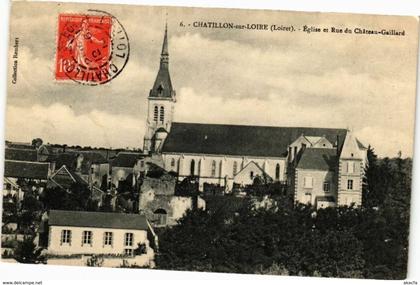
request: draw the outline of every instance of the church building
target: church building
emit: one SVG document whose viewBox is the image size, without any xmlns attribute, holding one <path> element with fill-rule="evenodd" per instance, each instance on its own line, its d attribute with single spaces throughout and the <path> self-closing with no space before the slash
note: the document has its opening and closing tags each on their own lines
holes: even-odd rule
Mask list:
<svg viewBox="0 0 420 285">
<path fill-rule="evenodd" d="M 366 161 L 367 150 L 353 135 L 351 131 L 344 129 L 297 127 L 283 127 L 213 124 L 173 122 L 176 100 L 176 94 L 171 81 L 169 67 L 168 30 L 166 26 L 161 54 L 159 70 L 148 98 L 148 107 L 144 145 L 144 153 L 161 157 L 165 170 L 177 173 L 180 181 L 191 176 L 197 177 L 201 191 L 206 183 L 224 187 L 227 193 L 235 186 L 251 185 L 256 177 L 265 177 L 267 181 L 280 183 L 287 186 L 293 193 L 296 202 L 309 203 L 317 207 L 342 205 L 361 204 L 362 183 Z"/>
</svg>

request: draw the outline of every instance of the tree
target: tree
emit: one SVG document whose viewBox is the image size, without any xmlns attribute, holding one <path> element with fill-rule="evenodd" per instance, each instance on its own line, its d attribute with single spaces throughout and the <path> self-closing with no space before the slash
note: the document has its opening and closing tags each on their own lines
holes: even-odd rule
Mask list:
<svg viewBox="0 0 420 285">
<path fill-rule="evenodd" d="M 103 265 L 104 259 L 103 257 L 99 257 L 95 255 L 92 255 L 86 262 L 86 266 L 91 267 L 101 267 Z"/>
<path fill-rule="evenodd" d="M 381 169 L 379 168 L 377 155 L 376 155 L 374 150 L 369 144 L 367 152 L 367 158 L 368 162 L 365 171 L 365 176 L 363 185 L 362 200 L 364 207 L 376 207 L 380 202 L 383 199 L 382 196 L 383 189 L 380 184 L 381 178 Z"/>
<path fill-rule="evenodd" d="M 45 262 L 45 258 L 42 254 L 42 248 L 37 248 L 37 247 L 34 242 L 34 237 L 28 237 L 23 240 L 24 241 L 19 241 L 17 246 L 14 251 L 14 256 L 15 260 L 21 263 L 43 263 Z"/>
<path fill-rule="evenodd" d="M 388 158 L 378 159 L 372 150 L 368 150 L 369 165 L 366 172 L 366 179 L 367 185 L 364 190 L 364 206 L 368 209 L 377 209 L 374 211 L 366 211 L 364 218 L 364 223 L 359 224 L 357 236 L 364 243 L 364 257 L 366 264 L 364 275 L 369 278 L 384 279 L 404 279 L 406 274 L 408 255 L 408 242 L 412 164 L 412 160 L 408 158 L 404 159 L 399 155 L 395 158 Z"/>
<path fill-rule="evenodd" d="M 43 140 L 40 138 L 35 138 L 34 140 L 33 138 L 31 145 L 37 148 L 38 148 L 43 144 Z"/>
<path fill-rule="evenodd" d="M 13 196 L 9 194 L 10 195 L 4 196 L 3 195 L 2 207 L 3 211 L 2 220 L 3 224 L 6 225 L 13 222 L 16 222 L 18 214 L 18 204 L 16 195 Z"/>
<path fill-rule="evenodd" d="M 261 266 L 255 273 L 255 274 L 274 275 L 279 275 L 288 276 L 289 274 L 288 270 L 283 266 L 285 265 L 280 265 L 276 263 L 273 263 L 270 267 L 266 268 L 264 268 Z"/>
<path fill-rule="evenodd" d="M 19 228 L 25 232 L 33 232 L 35 229 L 35 227 L 41 216 L 42 207 L 42 203 L 37 199 L 31 191 L 27 191 L 24 195 L 23 199 L 21 203 L 21 206 L 17 214 L 17 221 Z"/>
<path fill-rule="evenodd" d="M 136 250 L 135 248 L 134 251 L 134 255 L 139 255 L 146 254 L 147 252 L 147 248 L 145 243 L 139 243 L 138 242 Z"/>
<path fill-rule="evenodd" d="M 40 198 L 43 203 L 46 210 L 54 209 L 55 210 L 66 210 L 69 208 L 68 204 L 69 196 L 68 192 L 64 189 L 60 187 L 55 187 L 53 188 L 48 188 L 44 190 Z"/>
<path fill-rule="evenodd" d="M 103 201 L 101 206 L 99 210 L 103 212 L 113 212 L 114 210 L 112 205 L 112 201 L 113 197 L 111 194 L 105 194 L 104 198 L 103 196 Z"/>
<path fill-rule="evenodd" d="M 88 211 L 97 210 L 97 203 L 92 201 L 91 196 L 91 192 L 87 185 L 78 183 L 74 183 L 70 185 L 69 189 L 64 189 L 60 187 L 48 188 L 44 191 L 40 199 L 43 203 L 46 210 L 52 209 L 61 210 Z"/>
<path fill-rule="evenodd" d="M 369 163 L 366 172 L 363 207 L 346 206 L 316 210 L 310 206 L 301 204 L 289 205 L 286 198 L 283 204 L 274 208 L 253 208 L 249 197 L 244 198 L 225 196 L 206 196 L 206 210 L 198 209 L 190 210 L 174 227 L 163 229 L 159 237 L 159 252 L 156 258 L 157 268 L 164 269 L 225 272 L 277 274 L 352 278 L 405 279 L 407 266 L 408 236 L 411 183 L 411 159 L 395 158 L 378 158 L 370 146 L 368 152 Z"/>
</svg>

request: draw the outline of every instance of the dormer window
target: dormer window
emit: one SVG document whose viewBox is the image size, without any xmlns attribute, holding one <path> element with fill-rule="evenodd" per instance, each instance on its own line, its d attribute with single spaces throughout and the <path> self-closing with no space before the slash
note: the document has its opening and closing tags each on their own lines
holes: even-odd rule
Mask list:
<svg viewBox="0 0 420 285">
<path fill-rule="evenodd" d="M 162 95 L 163 93 L 163 91 L 164 89 L 162 84 L 160 84 L 157 89 L 159 95 Z"/>
</svg>

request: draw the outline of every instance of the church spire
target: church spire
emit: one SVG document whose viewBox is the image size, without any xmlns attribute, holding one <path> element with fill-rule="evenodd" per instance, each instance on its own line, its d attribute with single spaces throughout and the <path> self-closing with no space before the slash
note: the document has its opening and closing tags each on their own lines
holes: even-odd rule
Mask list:
<svg viewBox="0 0 420 285">
<path fill-rule="evenodd" d="M 166 64 L 166 66 L 169 62 L 168 42 L 167 35 L 167 24 L 166 22 L 165 27 L 164 37 L 163 41 L 161 55 L 161 65 L 164 64 Z"/>
<path fill-rule="evenodd" d="M 160 65 L 158 73 L 153 86 L 150 92 L 149 97 L 174 99 L 175 95 L 175 91 L 173 89 L 170 76 L 169 69 L 169 62 L 168 39 L 168 28 L 166 22 L 163 41 L 160 60 Z"/>
</svg>

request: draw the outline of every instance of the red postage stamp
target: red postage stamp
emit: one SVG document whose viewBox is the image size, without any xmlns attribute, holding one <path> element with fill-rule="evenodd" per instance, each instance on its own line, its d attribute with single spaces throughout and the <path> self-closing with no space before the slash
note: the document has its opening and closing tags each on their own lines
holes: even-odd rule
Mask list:
<svg viewBox="0 0 420 285">
<path fill-rule="evenodd" d="M 112 47 L 112 24 L 113 20 L 111 15 L 88 15 L 60 14 L 58 24 L 58 37 L 55 68 L 55 79 L 59 81 L 72 80 L 82 84 L 93 85 L 103 84 L 111 79 L 112 75 L 111 71 Z"/>
</svg>

